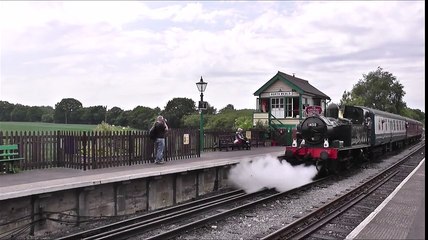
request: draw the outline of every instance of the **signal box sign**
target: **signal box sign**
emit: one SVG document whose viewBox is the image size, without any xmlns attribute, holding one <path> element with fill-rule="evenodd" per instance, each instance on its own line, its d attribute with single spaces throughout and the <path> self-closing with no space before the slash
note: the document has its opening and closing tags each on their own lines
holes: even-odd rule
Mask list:
<svg viewBox="0 0 428 240">
<path fill-rule="evenodd" d="M 305 109 L 306 115 L 309 116 L 316 115 L 320 115 L 322 113 L 322 109 L 321 106 L 318 106 L 314 105 L 312 106 L 307 106 Z"/>
</svg>

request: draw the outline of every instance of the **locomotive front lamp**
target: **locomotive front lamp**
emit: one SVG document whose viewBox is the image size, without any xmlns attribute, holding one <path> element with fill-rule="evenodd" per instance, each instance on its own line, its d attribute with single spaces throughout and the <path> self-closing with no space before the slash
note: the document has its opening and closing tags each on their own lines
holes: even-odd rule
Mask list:
<svg viewBox="0 0 428 240">
<path fill-rule="evenodd" d="M 293 147 L 297 147 L 297 139 L 293 139 L 292 146 Z"/>
<path fill-rule="evenodd" d="M 328 148 L 329 146 L 329 144 L 328 139 L 324 139 L 324 146 L 323 144 L 324 148 Z"/>
<path fill-rule="evenodd" d="M 202 110 L 207 108 L 207 106 L 205 102 L 203 100 L 203 93 L 205 90 L 207 86 L 207 82 L 204 82 L 202 76 L 201 77 L 200 81 L 196 83 L 198 89 L 200 93 L 200 101 L 198 105 L 199 110 L 200 114 L 200 138 L 199 155 L 199 157 L 202 150 L 203 150 L 204 144 L 204 140 L 203 121 L 203 114 Z"/>
</svg>

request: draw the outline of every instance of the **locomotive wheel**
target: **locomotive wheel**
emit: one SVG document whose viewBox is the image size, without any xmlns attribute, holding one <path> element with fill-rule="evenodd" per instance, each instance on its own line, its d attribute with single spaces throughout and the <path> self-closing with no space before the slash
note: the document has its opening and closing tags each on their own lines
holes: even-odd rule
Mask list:
<svg viewBox="0 0 428 240">
<path fill-rule="evenodd" d="M 314 180 L 324 177 L 328 175 L 329 175 L 329 168 L 328 168 L 326 163 L 321 161 L 316 161 L 315 165 L 317 172 L 316 177 L 315 175 Z"/>
<path fill-rule="evenodd" d="M 277 156 L 277 158 L 281 163 L 284 159 L 285 161 L 285 155 L 279 155 L 281 156 Z"/>
<path fill-rule="evenodd" d="M 337 161 L 329 161 L 328 168 L 328 172 L 332 174 L 336 174 L 335 175 L 339 174 L 340 170 L 339 172 L 339 168 L 338 164 L 339 165 Z"/>
<path fill-rule="evenodd" d="M 350 160 L 346 160 L 341 162 L 340 163 L 340 169 L 342 169 L 346 171 L 350 170 L 352 167 L 352 162 Z"/>
<path fill-rule="evenodd" d="M 324 166 L 323 167 L 324 164 L 320 161 L 316 161 L 315 166 L 317 171 L 320 172 L 322 171 L 320 170 L 322 170 Z"/>
</svg>

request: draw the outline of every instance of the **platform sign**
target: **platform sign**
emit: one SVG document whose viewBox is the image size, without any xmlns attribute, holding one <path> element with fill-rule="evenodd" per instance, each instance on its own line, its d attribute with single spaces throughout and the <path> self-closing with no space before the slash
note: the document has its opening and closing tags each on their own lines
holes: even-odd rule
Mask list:
<svg viewBox="0 0 428 240">
<path fill-rule="evenodd" d="M 318 106 L 314 105 L 312 106 L 307 106 L 305 109 L 305 111 L 307 116 L 317 115 L 321 115 L 322 111 L 322 110 L 321 106 Z"/>
<path fill-rule="evenodd" d="M 198 109 L 201 110 L 206 110 L 207 109 L 207 105 L 208 105 L 206 101 L 199 101 L 198 105 Z"/>
<path fill-rule="evenodd" d="M 246 136 L 244 136 L 248 139 L 251 139 L 251 131 L 246 131 Z"/>
<path fill-rule="evenodd" d="M 190 139 L 189 134 L 183 134 L 183 143 L 184 145 L 188 145 L 190 143 Z"/>
</svg>

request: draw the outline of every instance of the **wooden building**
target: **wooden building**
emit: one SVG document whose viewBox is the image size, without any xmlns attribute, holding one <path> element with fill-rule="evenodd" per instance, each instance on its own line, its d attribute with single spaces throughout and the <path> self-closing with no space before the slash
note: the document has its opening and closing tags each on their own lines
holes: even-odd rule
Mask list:
<svg viewBox="0 0 428 240">
<path fill-rule="evenodd" d="M 322 114 L 326 108 L 328 101 L 330 101 L 330 97 L 314 87 L 306 80 L 278 71 L 279 72 L 257 90 L 253 95 L 257 97 L 256 110 L 253 114 L 253 125 L 257 126 L 260 124 L 267 126 L 275 133 L 272 137 L 278 144 L 287 145 L 291 143 L 293 131 L 298 123 L 309 114 L 315 112 Z"/>
</svg>

